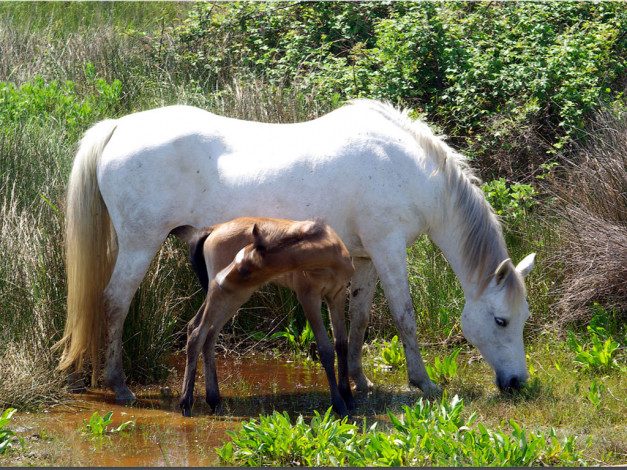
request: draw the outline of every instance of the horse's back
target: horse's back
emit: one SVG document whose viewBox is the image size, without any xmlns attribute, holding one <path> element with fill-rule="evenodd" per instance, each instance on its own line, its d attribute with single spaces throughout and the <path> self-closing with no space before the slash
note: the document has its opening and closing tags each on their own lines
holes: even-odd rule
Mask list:
<svg viewBox="0 0 627 470">
<path fill-rule="evenodd" d="M 232 119 L 187 106 L 174 106 L 137 113 L 121 118 L 104 152 L 99 165 L 99 184 L 115 226 L 126 225 L 126 230 L 145 227 L 163 238 L 177 225 L 207 226 L 245 215 L 297 219 L 324 217 L 353 252 L 359 247 L 358 225 L 372 224 L 393 209 L 395 220 L 415 219 L 412 187 L 420 183 L 416 171 L 425 173 L 415 161 L 425 157 L 411 133 L 396 121 L 389 108 L 374 102 L 359 102 L 310 121 L 292 124 L 270 124 Z M 407 237 L 417 235 L 412 228 Z"/>
</svg>

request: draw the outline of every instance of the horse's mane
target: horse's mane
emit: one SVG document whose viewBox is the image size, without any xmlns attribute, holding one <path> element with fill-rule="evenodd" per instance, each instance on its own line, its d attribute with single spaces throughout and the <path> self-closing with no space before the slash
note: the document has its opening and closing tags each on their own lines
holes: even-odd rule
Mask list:
<svg viewBox="0 0 627 470">
<path fill-rule="evenodd" d="M 448 189 L 442 193 L 446 196 L 443 206 L 446 210 L 453 207 L 459 223 L 464 226 L 462 245 L 466 254 L 465 263 L 468 274 L 481 284 L 485 284 L 492 276 L 499 264 L 508 257 L 500 221 L 485 197 L 480 187 L 481 181 L 470 166 L 466 157 L 453 149 L 443 141 L 444 136 L 436 136 L 426 124 L 419 120 L 412 120 L 409 116 L 409 110 L 398 110 L 390 104 L 367 100 L 353 100 L 351 104 L 367 104 L 373 110 L 383 115 L 410 133 L 424 150 L 426 155 L 437 165 L 431 176 L 442 173 Z M 524 285 L 519 275 L 511 275 L 504 281 L 510 295 L 520 298 L 524 293 Z M 447 213 L 443 212 L 442 217 L 449 217 Z"/>
</svg>

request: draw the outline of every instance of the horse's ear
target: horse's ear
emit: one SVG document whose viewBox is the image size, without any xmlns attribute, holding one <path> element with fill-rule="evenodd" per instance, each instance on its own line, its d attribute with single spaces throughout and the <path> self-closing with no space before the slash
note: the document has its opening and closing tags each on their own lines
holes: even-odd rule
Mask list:
<svg viewBox="0 0 627 470">
<path fill-rule="evenodd" d="M 254 240 L 254 249 L 261 253 L 264 253 L 266 249 L 266 244 L 257 225 L 258 224 L 254 224 L 252 229 L 252 233 Z"/>
<path fill-rule="evenodd" d="M 502 261 L 496 270 L 494 276 L 495 282 L 497 286 L 501 285 L 507 277 L 511 274 L 512 266 L 511 259 L 507 258 L 506 260 Z"/>
<path fill-rule="evenodd" d="M 516 267 L 516 269 L 520 274 L 523 278 L 527 276 L 533 267 L 534 265 L 536 253 L 532 253 L 524 258 Z"/>
</svg>

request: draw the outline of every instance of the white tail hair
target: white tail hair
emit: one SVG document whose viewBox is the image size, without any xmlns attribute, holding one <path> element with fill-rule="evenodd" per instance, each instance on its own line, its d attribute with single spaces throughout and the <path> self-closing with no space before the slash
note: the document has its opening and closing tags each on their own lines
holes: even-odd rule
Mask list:
<svg viewBox="0 0 627 470">
<path fill-rule="evenodd" d="M 66 214 L 66 267 L 68 286 L 67 309 L 67 319 L 63 338 L 53 348 L 65 347 L 57 369 L 64 370 L 74 365 L 78 373 L 82 368 L 84 354 L 89 351 L 93 369 L 91 385 L 95 385 L 99 351 L 103 342 L 104 312 L 102 293 L 110 278 L 116 255 L 116 241 L 115 232 L 110 220 L 108 211 L 101 195 L 97 179 L 97 165 L 104 148 L 109 141 L 117 125 L 114 120 L 105 120 L 95 125 L 85 133 L 73 164 L 68 187 Z"/>
</svg>

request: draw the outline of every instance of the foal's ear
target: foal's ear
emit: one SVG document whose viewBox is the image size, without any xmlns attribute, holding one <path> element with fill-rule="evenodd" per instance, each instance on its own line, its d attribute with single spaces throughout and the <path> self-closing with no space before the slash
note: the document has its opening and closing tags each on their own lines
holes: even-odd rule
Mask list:
<svg viewBox="0 0 627 470">
<path fill-rule="evenodd" d="M 500 264 L 497 268 L 494 275 L 495 282 L 497 286 L 501 285 L 506 278 L 511 274 L 512 268 L 513 266 L 510 259 L 508 258 L 503 261 Z"/>
<path fill-rule="evenodd" d="M 524 258 L 516 267 L 516 270 L 520 273 L 522 277 L 526 277 L 534 266 L 535 258 L 536 254 L 532 253 Z"/>
<path fill-rule="evenodd" d="M 254 224 L 252 229 L 252 233 L 254 240 L 254 249 L 261 253 L 264 253 L 266 249 L 266 244 L 257 225 L 258 224 Z"/>
</svg>

